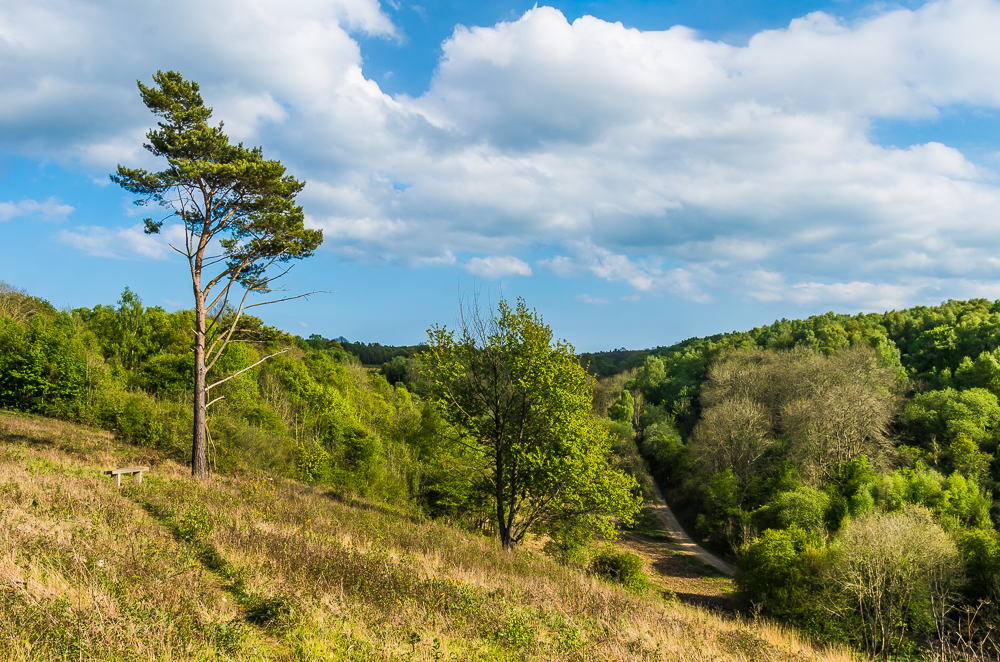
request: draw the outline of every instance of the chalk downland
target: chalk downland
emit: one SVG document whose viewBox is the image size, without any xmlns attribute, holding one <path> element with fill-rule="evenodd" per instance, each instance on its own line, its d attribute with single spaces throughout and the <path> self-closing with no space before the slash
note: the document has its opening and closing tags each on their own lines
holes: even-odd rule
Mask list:
<svg viewBox="0 0 1000 662">
<path fill-rule="evenodd" d="M 336 496 L 317 486 L 261 475 L 218 475 L 203 483 L 190 480 L 188 469 L 148 449 L 119 443 L 106 433 L 38 417 L 0 412 L 0 647 L 6 660 L 102 659 L 367 660 L 848 660 L 845 652 L 814 649 L 791 632 L 664 598 L 662 590 L 636 595 L 526 549 L 504 552 L 495 542 L 407 512 Z M 151 466 L 142 483 L 117 486 L 102 473 L 106 466 Z"/>
</svg>

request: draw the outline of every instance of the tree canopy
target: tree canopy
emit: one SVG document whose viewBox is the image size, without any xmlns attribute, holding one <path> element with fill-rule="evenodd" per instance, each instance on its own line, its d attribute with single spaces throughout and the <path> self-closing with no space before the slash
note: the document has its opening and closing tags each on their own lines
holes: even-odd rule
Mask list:
<svg viewBox="0 0 1000 662">
<path fill-rule="evenodd" d="M 550 526 L 574 517 L 613 536 L 612 515 L 629 523 L 642 506 L 635 479 L 610 464 L 612 439 L 607 429 L 590 415 L 592 400 L 591 384 L 572 347 L 564 341 L 556 341 L 540 316 L 519 299 L 515 307 L 501 300 L 495 313 L 485 318 L 477 309 L 464 319 L 459 334 L 437 326 L 429 330 L 429 349 L 420 358 L 445 415 L 464 435 L 468 444 L 481 455 L 481 469 L 490 483 L 495 504 L 495 520 L 504 548 L 513 548 L 531 528 Z"/>
</svg>

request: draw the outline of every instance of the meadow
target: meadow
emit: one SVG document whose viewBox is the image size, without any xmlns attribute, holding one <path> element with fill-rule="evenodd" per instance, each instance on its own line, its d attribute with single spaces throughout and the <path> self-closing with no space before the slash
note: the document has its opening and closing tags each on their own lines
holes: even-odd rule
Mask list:
<svg viewBox="0 0 1000 662">
<path fill-rule="evenodd" d="M 234 472 L 192 482 L 189 469 L 157 451 L 121 442 L 105 431 L 28 414 L 1 412 L 0 429 L 0 660 L 171 660 L 825 660 L 830 662 L 853 659 L 842 649 L 816 648 L 781 626 L 681 602 L 649 558 L 650 586 L 637 593 L 541 554 L 535 544 L 504 552 L 494 539 L 426 517 L 417 511 L 334 493 L 324 486 L 258 473 Z M 152 466 L 140 485 L 125 480 L 119 489 L 103 469 L 136 464 Z M 623 546 L 654 539 L 631 537 Z"/>
</svg>

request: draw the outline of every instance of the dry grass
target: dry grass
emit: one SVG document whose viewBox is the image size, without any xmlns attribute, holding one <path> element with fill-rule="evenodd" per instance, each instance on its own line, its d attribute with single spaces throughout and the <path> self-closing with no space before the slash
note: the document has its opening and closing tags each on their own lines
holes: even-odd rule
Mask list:
<svg viewBox="0 0 1000 662">
<path fill-rule="evenodd" d="M 842 651 L 815 650 L 793 633 L 767 623 L 746 621 L 663 598 L 657 591 L 638 596 L 551 561 L 530 549 L 505 554 L 493 541 L 376 504 L 344 502 L 314 486 L 260 476 L 218 476 L 204 484 L 192 483 L 185 468 L 137 448 L 120 445 L 103 433 L 43 419 L 0 413 L 0 660 L 85 659 L 476 660 L 848 660 Z M 154 467 L 141 486 L 125 484 L 120 491 L 100 470 L 141 461 Z"/>
</svg>

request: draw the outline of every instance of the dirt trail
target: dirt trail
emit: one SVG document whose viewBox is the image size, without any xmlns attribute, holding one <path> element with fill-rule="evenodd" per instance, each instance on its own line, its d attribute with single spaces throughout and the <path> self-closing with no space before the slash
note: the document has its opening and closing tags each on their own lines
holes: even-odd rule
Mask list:
<svg viewBox="0 0 1000 662">
<path fill-rule="evenodd" d="M 672 542 L 666 545 L 670 549 L 692 556 L 722 573 L 730 577 L 735 575 L 735 567 L 697 545 L 683 530 L 678 521 L 666 503 L 658 487 L 654 485 L 656 502 L 647 504 L 654 514 L 664 526 Z"/>
</svg>

